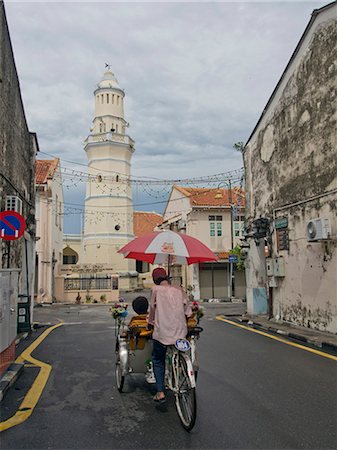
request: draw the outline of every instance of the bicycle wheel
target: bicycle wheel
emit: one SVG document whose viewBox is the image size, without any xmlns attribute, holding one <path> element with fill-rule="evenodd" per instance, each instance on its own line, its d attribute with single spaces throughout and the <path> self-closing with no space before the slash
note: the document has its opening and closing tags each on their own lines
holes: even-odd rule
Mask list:
<svg viewBox="0 0 337 450">
<path fill-rule="evenodd" d="M 116 384 L 119 392 L 122 392 L 123 390 L 124 383 L 125 379 L 125 377 L 122 373 L 119 354 L 119 346 L 117 341 L 116 346 L 116 361 L 115 370 Z"/>
<path fill-rule="evenodd" d="M 192 388 L 190 382 L 188 374 L 188 370 L 186 362 L 183 356 L 179 354 L 178 384 L 178 391 L 176 395 L 176 407 L 178 415 L 184 428 L 188 431 L 192 430 L 195 424 L 197 411 L 196 396 L 195 388 Z"/>
</svg>

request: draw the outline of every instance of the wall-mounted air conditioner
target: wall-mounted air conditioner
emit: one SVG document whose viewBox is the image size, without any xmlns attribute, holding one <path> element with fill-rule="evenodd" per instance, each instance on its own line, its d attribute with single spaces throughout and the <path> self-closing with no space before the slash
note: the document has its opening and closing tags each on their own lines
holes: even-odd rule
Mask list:
<svg viewBox="0 0 337 450">
<path fill-rule="evenodd" d="M 313 219 L 307 222 L 306 229 L 307 241 L 312 242 L 327 239 L 331 233 L 331 231 L 329 219 L 319 218 L 315 219 Z"/>
</svg>

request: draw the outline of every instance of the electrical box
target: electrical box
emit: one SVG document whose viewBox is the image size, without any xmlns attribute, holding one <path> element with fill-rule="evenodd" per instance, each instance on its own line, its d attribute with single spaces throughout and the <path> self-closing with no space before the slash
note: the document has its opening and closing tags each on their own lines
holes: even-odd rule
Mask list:
<svg viewBox="0 0 337 450">
<path fill-rule="evenodd" d="M 268 279 L 268 283 L 269 287 L 273 287 L 274 288 L 278 287 L 278 281 L 276 277 L 273 276 Z"/>
<path fill-rule="evenodd" d="M 274 276 L 277 277 L 284 277 L 285 275 L 285 264 L 284 257 L 278 257 L 273 259 L 273 266 Z"/>
<path fill-rule="evenodd" d="M 273 276 L 274 274 L 273 263 L 273 259 L 271 258 L 266 258 L 266 272 L 267 276 Z"/>
<path fill-rule="evenodd" d="M 0 272 L 0 353 L 2 352 L 10 346 L 16 338 L 17 334 L 17 315 L 18 311 L 17 304 L 20 269 L 1 269 Z"/>
</svg>

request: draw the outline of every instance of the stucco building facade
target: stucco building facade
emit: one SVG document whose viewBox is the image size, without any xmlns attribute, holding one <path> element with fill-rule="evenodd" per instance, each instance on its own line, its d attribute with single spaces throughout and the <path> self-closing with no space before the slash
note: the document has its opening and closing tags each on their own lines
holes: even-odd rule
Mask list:
<svg viewBox="0 0 337 450">
<path fill-rule="evenodd" d="M 245 277 L 243 271 L 235 271 L 235 267 L 229 263 L 229 251 L 237 245 L 243 236 L 245 193 L 238 187 L 231 190 L 222 188 L 198 188 L 184 187 L 175 185 L 172 189 L 164 214 L 164 220 L 161 228 L 185 233 L 198 239 L 210 248 L 220 258 L 217 262 L 197 264 L 186 267 L 177 266 L 172 268 L 172 276 L 177 278 L 187 289 L 189 285 L 195 299 L 208 299 L 213 298 L 222 299 L 233 297 L 245 298 Z M 235 204 L 238 213 L 231 218 Z M 231 274 L 234 280 L 231 284 Z"/>
<path fill-rule="evenodd" d="M 55 285 L 59 282 L 60 275 L 59 270 L 63 260 L 63 216 L 64 204 L 62 178 L 59 159 L 51 160 L 36 160 L 36 232 L 37 236 L 36 251 L 35 297 L 38 303 L 51 303 L 56 300 L 62 300 L 56 297 L 57 290 Z"/>
<path fill-rule="evenodd" d="M 244 149 L 244 159 L 246 174 L 246 200 L 247 240 L 248 244 L 246 265 L 248 313 L 268 313 L 279 320 L 331 332 L 337 332 L 337 286 L 336 282 L 337 266 L 336 240 L 337 226 L 337 159 L 336 150 L 337 108 L 337 51 L 336 28 L 337 7 L 336 2 L 314 11 L 307 27 Z M 265 245 L 268 245 L 269 258 L 265 258 Z"/>
</svg>

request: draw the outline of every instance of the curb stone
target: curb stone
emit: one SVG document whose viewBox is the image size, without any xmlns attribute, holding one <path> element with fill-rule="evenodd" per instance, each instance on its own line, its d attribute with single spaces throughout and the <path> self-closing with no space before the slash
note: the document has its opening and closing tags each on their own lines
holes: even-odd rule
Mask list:
<svg viewBox="0 0 337 450">
<path fill-rule="evenodd" d="M 322 349 L 323 350 L 337 352 L 337 345 L 327 342 L 319 342 L 311 339 L 299 334 L 285 331 L 271 326 L 267 327 L 259 323 L 247 318 L 238 318 L 237 321 L 248 325 L 255 329 L 260 329 L 266 331 L 275 333 L 309 344 Z M 232 321 L 234 317 L 230 317 Z"/>
<path fill-rule="evenodd" d="M 5 372 L 0 379 L 0 402 L 2 401 L 8 389 L 14 384 L 17 379 L 21 374 L 24 368 L 24 364 L 22 363 L 12 363 Z"/>
</svg>

